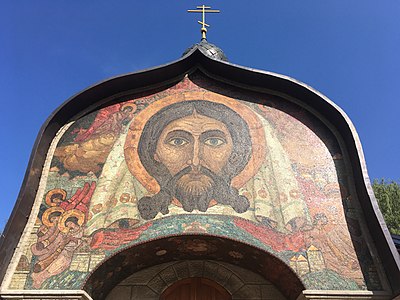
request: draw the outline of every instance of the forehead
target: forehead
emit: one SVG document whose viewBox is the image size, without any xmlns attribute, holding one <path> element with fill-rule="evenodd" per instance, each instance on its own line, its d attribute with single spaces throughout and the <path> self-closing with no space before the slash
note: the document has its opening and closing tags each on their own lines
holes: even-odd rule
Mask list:
<svg viewBox="0 0 400 300">
<path fill-rule="evenodd" d="M 174 130 L 183 130 L 191 133 L 195 135 L 211 130 L 219 130 L 229 135 L 229 131 L 224 123 L 215 119 L 203 115 L 197 114 L 192 114 L 192 115 L 177 119 L 172 122 L 165 127 L 162 134 L 165 134 Z"/>
</svg>

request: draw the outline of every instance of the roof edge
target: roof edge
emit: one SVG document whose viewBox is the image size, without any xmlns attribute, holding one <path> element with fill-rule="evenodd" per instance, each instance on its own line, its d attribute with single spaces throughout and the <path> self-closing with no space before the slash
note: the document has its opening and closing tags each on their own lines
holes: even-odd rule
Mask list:
<svg viewBox="0 0 400 300">
<path fill-rule="evenodd" d="M 245 85 L 250 89 L 258 87 L 279 91 L 292 96 L 316 110 L 325 116 L 329 116 L 328 121 L 334 124 L 343 138 L 350 155 L 355 181 L 359 183 L 356 188 L 365 216 L 369 220 L 368 227 L 377 245 L 383 245 L 379 254 L 385 267 L 393 275 L 389 280 L 395 293 L 400 293 L 400 282 L 395 281 L 400 275 L 400 260 L 375 198 L 370 181 L 360 140 L 353 124 L 344 111 L 326 96 L 304 83 L 288 76 L 241 66 L 210 57 L 200 48 L 196 46 L 184 56 L 172 62 L 158 66 L 110 78 L 97 83 L 71 97 L 59 106 L 44 123 L 39 132 L 34 145 L 17 201 L 0 239 L 0 261 L 2 266 L 6 266 L 10 263 L 13 252 L 24 230 L 35 196 L 43 166 L 49 146 L 55 135 L 62 126 L 79 114 L 82 110 L 92 107 L 98 107 L 103 100 L 123 91 L 135 91 L 144 87 L 164 86 L 182 79 L 185 74 L 200 66 L 214 77 Z M 0 282 L 4 277 L 6 267 L 0 267 Z"/>
</svg>

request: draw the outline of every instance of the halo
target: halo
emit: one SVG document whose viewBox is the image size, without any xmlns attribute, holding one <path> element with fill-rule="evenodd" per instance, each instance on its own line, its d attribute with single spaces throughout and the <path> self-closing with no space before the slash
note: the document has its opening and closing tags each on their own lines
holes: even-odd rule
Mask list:
<svg viewBox="0 0 400 300">
<path fill-rule="evenodd" d="M 122 111 L 126 108 L 128 107 L 132 108 L 132 112 L 135 112 L 137 109 L 137 105 L 135 103 L 131 102 L 127 102 L 121 105 L 123 106 L 120 107 L 120 111 Z"/>
<path fill-rule="evenodd" d="M 83 225 L 85 218 L 85 214 L 81 211 L 76 209 L 72 209 L 67 211 L 62 215 L 62 216 L 60 221 L 58 225 L 59 230 L 64 233 L 68 233 L 70 228 L 66 227 L 66 221 L 71 217 L 76 217 L 78 220 L 78 225 L 81 226 Z"/>
<path fill-rule="evenodd" d="M 140 137 L 144 127 L 148 120 L 156 113 L 163 108 L 172 104 L 187 101 L 201 100 L 219 103 L 224 105 L 230 108 L 242 117 L 248 126 L 252 143 L 252 154 L 249 161 L 241 173 L 232 179 L 232 186 L 236 188 L 240 188 L 252 178 L 258 171 L 265 157 L 265 136 L 262 124 L 255 113 L 247 106 L 232 98 L 210 92 L 186 92 L 178 94 L 170 95 L 151 104 L 137 115 L 131 123 L 125 142 L 124 149 L 125 159 L 129 170 L 134 177 L 151 193 L 159 193 L 160 187 L 156 180 L 146 171 L 141 162 L 138 152 L 138 146 Z"/>
<path fill-rule="evenodd" d="M 53 227 L 51 226 L 55 225 L 53 221 L 52 223 L 50 219 L 52 213 L 59 213 L 59 215 L 63 214 L 65 210 L 60 207 L 59 207 L 54 206 L 49 208 L 43 213 L 42 218 L 42 223 L 48 227 Z"/>
<path fill-rule="evenodd" d="M 49 207 L 53 207 L 57 206 L 57 203 L 53 202 L 53 198 L 52 197 L 57 194 L 61 194 L 62 198 L 62 202 L 63 201 L 66 199 L 67 193 L 65 190 L 61 189 L 52 189 L 47 193 L 45 198 L 45 202 Z"/>
</svg>

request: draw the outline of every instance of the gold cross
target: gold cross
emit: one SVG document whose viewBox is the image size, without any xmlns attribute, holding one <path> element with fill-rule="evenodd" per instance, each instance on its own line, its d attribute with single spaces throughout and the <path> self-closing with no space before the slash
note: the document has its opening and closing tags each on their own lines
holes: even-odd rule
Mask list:
<svg viewBox="0 0 400 300">
<path fill-rule="evenodd" d="M 206 27 L 209 27 L 210 25 L 205 23 L 205 13 L 218 13 L 221 11 L 219 10 L 213 10 L 209 9 L 212 7 L 203 5 L 201 6 L 197 6 L 197 9 L 193 10 L 188 10 L 188 12 L 198 12 L 202 13 L 202 21 L 198 21 L 198 23 L 202 25 L 201 31 L 202 35 L 202 39 L 206 39 L 206 35 L 207 31 Z"/>
</svg>

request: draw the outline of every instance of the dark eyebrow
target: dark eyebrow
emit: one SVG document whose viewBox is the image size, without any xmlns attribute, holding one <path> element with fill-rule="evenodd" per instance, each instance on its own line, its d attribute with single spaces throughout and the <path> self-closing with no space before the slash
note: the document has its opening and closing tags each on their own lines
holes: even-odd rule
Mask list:
<svg viewBox="0 0 400 300">
<path fill-rule="evenodd" d="M 187 139 L 185 140 L 192 141 L 193 139 L 192 135 L 188 132 L 183 130 L 176 130 L 169 132 L 164 140 L 168 142 L 169 141 L 173 138 L 178 138 L 176 137 Z"/>
<path fill-rule="evenodd" d="M 211 137 L 217 137 L 223 139 L 226 143 L 226 135 L 223 131 L 219 130 L 208 130 L 210 131 L 203 132 L 201 135 L 201 140 L 203 141 Z"/>
</svg>

